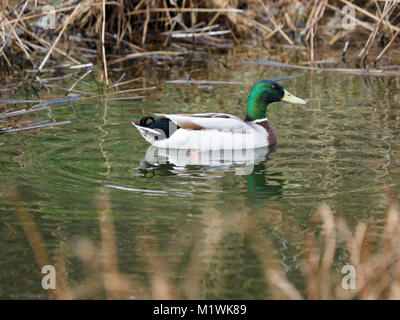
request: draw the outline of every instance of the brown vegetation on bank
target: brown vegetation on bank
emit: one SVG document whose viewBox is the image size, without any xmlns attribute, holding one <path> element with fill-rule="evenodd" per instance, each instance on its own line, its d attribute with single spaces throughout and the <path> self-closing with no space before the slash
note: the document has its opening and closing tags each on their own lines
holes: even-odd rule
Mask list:
<svg viewBox="0 0 400 320">
<path fill-rule="evenodd" d="M 307 46 L 309 62 L 315 60 L 319 55 L 319 51 L 339 43 L 342 49 L 345 41 L 349 41 L 348 46 L 357 48 L 356 61 L 360 65 L 369 61 L 376 63 L 393 49 L 398 53 L 400 12 L 400 4 L 395 1 L 371 0 L 367 1 L 327 0 L 316 0 L 312 1 L 296 0 L 265 1 L 261 0 L 138 0 L 132 1 L 116 0 L 56 1 L 54 7 L 48 5 L 48 1 L 32 0 L 6 0 L 1 2 L 0 13 L 0 56 L 3 73 L 32 69 L 41 72 L 61 62 L 76 65 L 91 63 L 102 65 L 103 79 L 110 86 L 109 68 L 121 62 L 139 58 L 159 58 L 187 54 L 194 50 L 206 51 L 210 49 L 227 50 L 249 39 L 259 39 L 260 41 L 292 48 L 299 46 Z M 343 23 L 355 21 L 358 26 L 354 29 L 343 29 Z M 345 5 L 356 13 L 354 18 L 343 17 L 349 12 L 342 10 Z"/>
</svg>

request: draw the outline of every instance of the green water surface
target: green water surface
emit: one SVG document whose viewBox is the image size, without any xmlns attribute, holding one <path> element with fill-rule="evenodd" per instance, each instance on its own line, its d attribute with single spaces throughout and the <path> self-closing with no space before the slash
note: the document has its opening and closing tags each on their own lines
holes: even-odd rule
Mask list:
<svg viewBox="0 0 400 320">
<path fill-rule="evenodd" d="M 322 202 L 327 202 L 336 217 L 343 217 L 351 226 L 360 221 L 380 220 L 385 216 L 387 190 L 400 194 L 400 80 L 395 78 L 372 78 L 339 74 L 305 73 L 303 77 L 280 82 L 287 90 L 308 101 L 307 106 L 276 103 L 269 107 L 268 116 L 278 135 L 278 145 L 254 163 L 254 170 L 248 175 L 237 174 L 241 164 L 228 161 L 194 162 L 199 158 L 195 151 L 178 161 L 147 162 L 146 156 L 149 146 L 130 123 L 154 112 L 175 113 L 223 112 L 243 117 L 248 92 L 255 81 L 290 74 L 291 71 L 254 65 L 232 64 L 225 68 L 199 64 L 194 65 L 191 75 L 198 79 L 242 81 L 242 85 L 215 85 L 211 87 L 165 84 L 164 79 L 183 79 L 190 70 L 159 74 L 150 72 L 146 85 L 157 88 L 145 92 L 146 98 L 138 101 L 97 99 L 93 101 L 53 107 L 24 117 L 33 121 L 72 121 L 67 125 L 0 135 L 0 299 L 47 299 L 49 293 L 41 287 L 41 269 L 28 235 L 33 225 L 53 265 L 59 256 L 65 256 L 68 277 L 71 288 L 82 284 L 86 277 L 84 264 L 74 252 L 85 241 L 100 250 L 103 242 L 97 199 L 109 201 L 108 219 L 113 227 L 119 269 L 136 290 L 132 298 L 144 299 L 154 297 L 151 288 L 155 273 L 167 278 L 179 297 L 205 299 L 266 299 L 272 297 L 266 279 L 264 258 L 276 257 L 291 282 L 304 294 L 305 288 L 302 266 L 304 234 L 318 227 L 309 220 Z M 16 203 L 7 197 L 9 190 L 17 190 L 21 199 L 19 205 L 26 209 L 32 221 L 17 213 Z M 336 256 L 335 267 L 339 270 L 347 261 L 344 253 Z M 250 221 L 256 225 L 255 240 L 245 226 Z M 104 291 L 81 296 L 104 298 Z"/>
</svg>

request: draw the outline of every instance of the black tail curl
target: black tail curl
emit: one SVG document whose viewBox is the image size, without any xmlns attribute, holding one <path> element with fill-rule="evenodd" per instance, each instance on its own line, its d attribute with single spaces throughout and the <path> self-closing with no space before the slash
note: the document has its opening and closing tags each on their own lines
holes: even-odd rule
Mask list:
<svg viewBox="0 0 400 320">
<path fill-rule="evenodd" d="M 149 116 L 147 116 L 143 117 L 140 121 L 140 126 L 147 127 L 153 123 L 154 123 L 155 119 L 153 117 Z"/>
<path fill-rule="evenodd" d="M 176 130 L 180 128 L 179 126 L 178 126 L 169 119 L 167 118 L 163 118 L 155 120 L 153 117 L 149 116 L 144 116 L 140 121 L 140 126 L 145 127 L 147 127 L 153 129 L 158 129 L 162 130 L 165 134 L 166 138 L 169 138 Z"/>
</svg>

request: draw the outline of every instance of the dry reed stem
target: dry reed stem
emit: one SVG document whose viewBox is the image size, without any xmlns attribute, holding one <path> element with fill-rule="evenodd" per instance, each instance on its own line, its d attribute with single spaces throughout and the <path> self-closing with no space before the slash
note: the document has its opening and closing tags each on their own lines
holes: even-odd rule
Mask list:
<svg viewBox="0 0 400 320">
<path fill-rule="evenodd" d="M 15 32 L 15 27 L 20 19 L 26 7 L 29 2 L 29 0 L 26 0 L 20 12 L 19 13 L 17 18 L 14 24 L 14 25 L 11 26 L 11 31 L 10 29 L 9 33 L 6 38 L 3 44 L 0 48 L 0 52 L 2 52 L 7 44 L 9 39 L 10 39 L 12 33 Z"/>
<path fill-rule="evenodd" d="M 381 18 L 379 18 L 375 15 L 371 14 L 369 11 L 365 10 L 358 6 L 346 0 L 338 0 L 354 8 L 365 15 L 374 20 L 378 22 L 381 21 Z M 382 23 L 388 26 L 391 30 L 398 31 L 399 29 L 399 28 L 392 25 L 391 23 L 384 20 L 382 20 Z M 386 1 L 390 1 L 391 0 L 386 0 L 385 2 L 386 4 Z"/>
<path fill-rule="evenodd" d="M 26 46 L 22 41 L 21 39 L 15 31 L 15 25 L 14 25 L 11 30 L 14 36 L 17 40 L 18 43 L 20 47 L 23 51 L 28 60 L 30 60 L 32 64 L 33 66 L 34 64 L 34 63 L 30 55 L 27 50 Z M 3 51 L 1 49 L 0 52 L 4 55 L 5 55 Z M 16 21 L 16 24 L 18 24 L 18 21 Z M 5 46 L 6 42 L 6 40 L 4 43 Z M 7 22 L 7 19 L 6 20 Z"/>
<path fill-rule="evenodd" d="M 150 19 L 150 5 L 151 5 L 149 0 L 147 0 L 146 3 L 146 19 L 145 19 L 143 31 L 141 43 L 143 47 L 144 46 L 146 39 L 148 26 Z"/>
<path fill-rule="evenodd" d="M 382 58 L 383 54 L 387 53 L 386 52 L 392 44 L 398 35 L 399 34 L 399 30 L 397 30 L 395 34 L 394 34 L 392 38 L 380 53 L 376 58 L 374 62 L 374 64 L 375 66 L 377 62 Z"/>
<path fill-rule="evenodd" d="M 133 82 L 141 81 L 143 79 L 141 78 L 134 78 L 136 79 L 132 79 L 122 82 L 118 81 L 118 82 L 110 86 L 110 88 L 123 86 L 124 85 L 129 84 Z M 137 91 L 136 88 L 135 91 Z"/>
<path fill-rule="evenodd" d="M 357 61 L 359 61 L 362 59 L 365 61 L 367 57 L 372 44 L 372 42 L 375 38 L 381 24 L 386 16 L 388 19 L 390 15 L 389 13 L 394 6 L 395 3 L 386 1 L 385 4 L 383 13 L 381 17 L 377 22 L 374 30 L 370 35 L 367 41 L 364 46 L 359 53 L 357 57 Z"/>
<path fill-rule="evenodd" d="M 225 8 L 227 9 L 221 8 L 166 8 L 149 8 L 149 12 L 155 13 L 172 12 L 177 12 L 181 13 L 185 12 L 206 13 L 241 13 L 244 11 L 243 10 L 231 8 Z M 143 10 L 138 10 L 132 11 L 127 13 L 127 15 L 137 15 L 142 14 L 147 12 L 147 9 Z"/>
<path fill-rule="evenodd" d="M 35 14 L 26 16 L 19 19 L 13 19 L 6 22 L 0 23 L 0 28 L 8 25 L 17 21 L 24 21 L 29 20 L 48 15 L 61 12 L 70 11 L 71 9 L 75 9 L 79 4 L 77 5 L 73 5 L 68 7 L 56 9 Z M 93 6 L 102 6 L 102 2 L 97 2 L 99 3 L 89 3 L 88 5 L 92 7 Z M 108 5 L 116 4 L 114 2 L 107 2 L 107 6 Z"/>
<path fill-rule="evenodd" d="M 14 213 L 24 232 L 34 253 L 36 261 L 40 269 L 45 265 L 50 265 L 50 259 L 45 246 L 43 246 L 43 239 L 39 230 L 32 216 L 27 208 L 23 204 L 19 193 L 17 189 L 13 188 L 5 191 L 5 198 L 13 202 L 14 208 Z"/>
<path fill-rule="evenodd" d="M 270 21 L 271 21 L 275 28 L 279 27 L 278 26 L 277 22 L 276 22 L 274 17 L 266 5 L 260 0 L 258 0 L 261 6 L 262 6 L 266 13 Z M 278 30 L 277 30 L 290 45 L 294 45 L 293 41 L 289 38 L 289 36 L 281 29 L 283 28 L 278 28 Z"/>
<path fill-rule="evenodd" d="M 160 254 L 160 249 L 157 244 L 157 239 L 153 237 L 147 229 L 142 230 L 143 235 L 137 240 L 137 243 L 142 261 L 145 263 L 150 280 L 149 290 L 151 299 L 160 300 L 179 299 L 180 295 L 177 289 L 173 284 L 170 278 L 170 271 L 164 257 Z"/>
<path fill-rule="evenodd" d="M 22 26 L 20 24 L 19 26 L 24 32 L 33 37 L 38 41 L 44 44 L 50 48 L 51 48 L 51 44 L 45 40 L 39 37 Z M 59 53 L 64 56 L 71 61 L 76 64 L 80 64 L 80 62 L 72 57 L 68 54 L 62 50 L 57 48 L 58 47 L 54 47 L 54 51 L 58 52 Z"/>
<path fill-rule="evenodd" d="M 81 4 L 79 4 L 74 10 L 71 15 L 69 15 L 57 37 L 47 54 L 40 65 L 38 69 L 40 72 L 52 53 L 58 42 L 61 38 L 62 35 L 66 29 L 71 20 L 75 15 L 77 13 L 81 6 Z"/>
<path fill-rule="evenodd" d="M 295 287 L 287 278 L 282 268 L 282 265 L 277 254 L 272 241 L 264 236 L 262 236 L 263 232 L 260 228 L 255 217 L 250 214 L 246 214 L 239 223 L 239 230 L 248 240 L 254 253 L 256 254 L 261 264 L 265 280 L 270 288 L 272 297 L 274 299 L 290 299 L 301 300 L 302 296 Z"/>
<path fill-rule="evenodd" d="M 215 210 L 209 210 L 202 215 L 202 223 L 204 227 L 202 236 L 198 235 L 195 240 L 195 243 L 191 258 L 185 273 L 185 279 L 183 286 L 183 290 L 187 299 L 198 299 L 202 296 L 201 292 L 203 282 L 207 272 L 209 270 L 213 257 L 216 253 L 218 246 L 222 240 L 227 231 L 224 225 L 224 221 L 221 216 L 221 213 Z"/>
<path fill-rule="evenodd" d="M 374 31 L 374 26 L 373 28 L 370 24 L 363 21 L 352 16 L 349 16 L 349 19 L 353 20 L 355 22 L 359 25 L 372 32 Z M 327 7 L 338 13 L 338 14 L 345 15 L 341 10 L 334 6 L 327 3 Z"/>
<path fill-rule="evenodd" d="M 54 260 L 54 265 L 56 272 L 56 287 L 55 291 L 57 294 L 55 299 L 60 300 L 73 300 L 73 293 L 70 287 L 69 283 L 68 272 L 66 264 L 68 256 L 68 254 L 70 251 L 67 244 L 63 241 L 58 248 L 58 253 Z"/>
<path fill-rule="evenodd" d="M 109 85 L 108 76 L 107 65 L 105 47 L 104 45 L 105 41 L 105 29 L 106 19 L 105 4 L 105 0 L 103 0 L 102 11 L 102 29 L 101 38 L 102 52 L 103 62 L 104 72 L 107 88 Z"/>
<path fill-rule="evenodd" d="M 320 299 L 328 299 L 330 296 L 330 284 L 331 280 L 330 275 L 331 269 L 334 261 L 334 257 L 336 248 L 336 229 L 334 217 L 332 212 L 326 203 L 323 203 L 318 211 L 320 216 L 323 223 L 322 230 L 323 228 L 324 241 L 325 245 L 322 257 L 322 260 L 320 268 L 320 277 L 321 281 L 320 294 Z"/>
<path fill-rule="evenodd" d="M 13 202 L 14 210 L 14 214 L 17 220 L 20 224 L 26 236 L 34 254 L 36 262 L 39 268 L 38 271 L 42 270 L 43 266 L 52 264 L 39 229 L 36 224 L 30 212 L 23 204 L 17 188 L 13 188 L 5 191 L 5 197 Z M 62 268 L 56 272 L 56 280 L 62 285 L 54 290 L 49 290 L 48 295 L 49 299 L 66 299 L 70 298 L 69 289 L 67 285 L 65 285 L 66 274 Z"/>
<path fill-rule="evenodd" d="M 99 225 L 101 237 L 101 255 L 104 275 L 103 276 L 107 299 L 127 299 L 133 295 L 133 291 L 124 275 L 119 272 L 116 241 L 113 222 L 111 214 L 110 204 L 105 193 L 95 202 L 99 215 Z"/>
<path fill-rule="evenodd" d="M 127 60 L 136 58 L 141 57 L 145 57 L 157 55 L 163 55 L 167 56 L 176 55 L 181 55 L 186 54 L 185 52 L 173 51 L 153 51 L 149 52 L 144 52 L 129 54 L 121 58 L 116 59 L 110 62 L 110 65 L 125 61 Z"/>
<path fill-rule="evenodd" d="M 7 64 L 10 69 L 15 70 L 15 69 L 11 63 L 8 58 L 5 54 L 4 52 L 1 52 L 2 57 L 4 58 Z"/>
<path fill-rule="evenodd" d="M 94 70 L 92 69 L 87 70 L 80 78 L 75 81 L 69 89 L 69 91 L 72 91 L 76 86 L 78 84 L 88 75 Z"/>
</svg>

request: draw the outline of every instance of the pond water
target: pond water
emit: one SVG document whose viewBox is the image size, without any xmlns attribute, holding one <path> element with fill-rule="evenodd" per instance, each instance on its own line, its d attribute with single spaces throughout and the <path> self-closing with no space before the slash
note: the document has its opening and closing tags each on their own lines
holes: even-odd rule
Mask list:
<svg viewBox="0 0 400 320">
<path fill-rule="evenodd" d="M 194 62 L 186 69 L 172 69 L 168 75 L 149 71 L 145 85 L 157 89 L 145 91 L 146 98 L 138 101 L 101 99 L 56 107 L 24 116 L 37 122 L 47 120 L 72 122 L 62 126 L 0 135 L 0 171 L 2 184 L 0 188 L 0 299 L 48 299 L 48 292 L 42 288 L 41 263 L 56 264 L 65 261 L 65 273 L 70 287 L 85 286 L 91 259 L 108 246 L 115 247 L 94 270 L 100 273 L 112 259 L 133 289 L 132 298 L 142 299 L 155 297 L 152 291 L 155 287 L 166 285 L 177 297 L 205 299 L 266 299 L 272 297 L 266 279 L 265 268 L 275 261 L 282 267 L 290 281 L 304 294 L 305 288 L 302 266 L 304 234 L 317 226 L 309 221 L 322 202 L 326 202 L 336 217 L 342 217 L 352 226 L 359 221 L 381 220 L 385 215 L 387 191 L 400 193 L 400 79 L 305 72 L 303 77 L 280 82 L 284 87 L 297 96 L 307 100 L 307 106 L 276 103 L 269 106 L 268 116 L 278 135 L 278 147 L 257 154 L 257 161 L 249 174 L 243 174 L 243 162 L 209 161 L 194 151 L 175 157 L 166 158 L 153 150 L 130 123 L 154 112 L 177 113 L 223 112 L 243 117 L 249 90 L 255 81 L 289 75 L 293 71 L 227 61 L 223 60 L 226 67 L 213 63 Z M 196 79 L 242 81 L 241 85 L 192 86 L 163 83 L 164 79 L 183 79 L 189 74 Z M 79 297 L 105 298 L 105 290 L 101 285 Z M 347 262 L 345 254 L 334 257 L 338 271 Z M 21 200 L 11 201 L 12 196 Z"/>
</svg>

